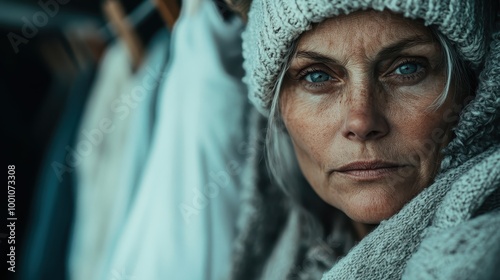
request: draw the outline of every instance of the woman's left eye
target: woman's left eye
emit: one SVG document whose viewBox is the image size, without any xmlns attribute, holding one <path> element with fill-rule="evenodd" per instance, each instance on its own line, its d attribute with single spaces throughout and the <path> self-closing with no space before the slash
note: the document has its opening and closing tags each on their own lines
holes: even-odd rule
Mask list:
<svg viewBox="0 0 500 280">
<path fill-rule="evenodd" d="M 404 63 L 397 67 L 394 73 L 398 75 L 409 75 L 414 74 L 418 72 L 422 69 L 422 66 L 420 64 L 413 62 L 406 62 L 408 63 Z"/>
</svg>

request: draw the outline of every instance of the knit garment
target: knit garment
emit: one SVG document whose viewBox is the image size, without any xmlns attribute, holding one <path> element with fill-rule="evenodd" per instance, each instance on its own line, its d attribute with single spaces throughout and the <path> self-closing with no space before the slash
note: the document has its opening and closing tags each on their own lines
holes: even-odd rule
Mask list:
<svg viewBox="0 0 500 280">
<path fill-rule="evenodd" d="M 493 20 L 486 17 L 492 9 L 481 6 L 490 2 L 483 1 L 288 1 L 286 6 L 280 1 L 266 1 L 254 0 L 249 16 L 249 25 L 244 37 L 245 66 L 247 71 L 246 81 L 250 88 L 250 97 L 261 114 L 255 112 L 251 117 L 254 136 L 253 154 L 246 172 L 245 201 L 240 226 L 241 233 L 236 244 L 232 279 L 319 279 L 321 274 L 326 279 L 500 279 L 500 150 L 500 32 L 486 28 Z M 327 234 L 319 247 L 330 246 L 321 252 L 329 254 L 320 265 L 305 267 L 315 249 L 313 243 L 304 241 L 301 221 L 296 221 L 296 206 L 288 204 L 288 198 L 277 190 L 263 164 L 262 131 L 265 127 L 267 110 L 273 93 L 271 89 L 283 64 L 287 45 L 311 27 L 311 22 L 319 22 L 340 13 L 347 13 L 364 8 L 387 9 L 412 17 L 424 19 L 426 24 L 437 24 L 441 32 L 456 44 L 459 53 L 477 73 L 478 84 L 471 102 L 461 110 L 459 121 L 453 130 L 455 136 L 445 149 L 440 171 L 433 183 L 408 203 L 396 214 L 381 224 L 340 259 L 333 243 L 326 241 L 333 233 Z M 282 264 L 275 256 L 282 256 L 284 252 L 290 252 L 289 258 L 294 260 L 294 264 Z M 282 274 L 274 272 L 270 278 L 268 267 L 278 267 Z M 296 14 L 304 15 L 302 21 L 297 19 Z M 299 236 L 289 233 L 290 230 L 299 232 Z M 468 31 L 465 26 L 477 26 Z M 485 16 L 478 16 L 480 11 L 485 12 Z M 468 40 L 469 44 L 459 44 Z M 325 262 L 330 264 L 324 269 Z M 289 225 L 300 225 L 293 228 Z"/>
<path fill-rule="evenodd" d="M 304 32 L 311 29 L 313 24 L 341 14 L 348 14 L 355 11 L 370 9 L 381 11 L 386 9 L 413 19 L 423 19 L 426 25 L 438 25 L 438 30 L 456 45 L 458 51 L 462 58 L 476 68 L 483 62 L 487 47 L 488 31 L 492 25 L 491 20 L 494 16 L 494 11 L 489 5 L 490 1 L 463 0 L 316 0 L 253 0 L 249 14 L 247 28 L 243 35 L 243 46 L 244 66 L 246 73 L 244 80 L 249 86 L 249 98 L 261 113 L 268 115 L 279 71 L 286 65 L 286 56 L 293 42 Z"/>
</svg>

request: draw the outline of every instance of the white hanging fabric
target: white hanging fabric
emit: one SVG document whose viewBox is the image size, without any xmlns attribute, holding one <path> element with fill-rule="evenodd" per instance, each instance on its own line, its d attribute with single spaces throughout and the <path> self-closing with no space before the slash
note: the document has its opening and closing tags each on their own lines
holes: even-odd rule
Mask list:
<svg viewBox="0 0 500 280">
<path fill-rule="evenodd" d="M 237 18 L 224 22 L 212 0 L 204 0 L 195 12 L 182 11 L 172 33 L 171 60 L 159 96 L 157 121 L 150 155 L 126 225 L 116 247 L 109 269 L 102 279 L 109 279 L 115 275 L 129 279 L 224 279 L 229 270 L 232 243 L 236 234 L 236 221 L 240 205 L 239 196 L 241 181 L 240 177 L 245 155 L 240 148 L 245 145 L 245 116 L 249 107 L 245 87 L 241 81 L 243 75 L 240 36 L 244 24 Z"/>
<path fill-rule="evenodd" d="M 71 279 L 81 280 L 96 279 L 106 268 L 106 260 L 110 258 L 109 253 L 114 251 L 117 239 L 128 217 L 132 201 L 150 149 L 152 120 L 150 116 L 152 103 L 155 99 L 156 91 L 164 73 L 164 61 L 168 53 L 169 39 L 167 32 L 163 30 L 151 40 L 146 59 L 138 71 L 133 74 L 131 59 L 125 44 L 119 41 L 110 47 L 105 54 L 88 102 L 72 153 L 78 158 L 76 164 L 76 206 L 72 237 L 70 246 L 69 273 Z"/>
</svg>

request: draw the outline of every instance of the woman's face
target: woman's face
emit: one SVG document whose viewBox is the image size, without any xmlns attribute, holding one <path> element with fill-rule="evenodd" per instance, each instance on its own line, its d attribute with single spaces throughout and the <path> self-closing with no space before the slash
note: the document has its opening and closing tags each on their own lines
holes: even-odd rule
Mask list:
<svg viewBox="0 0 500 280">
<path fill-rule="evenodd" d="M 377 223 L 395 214 L 406 203 L 430 184 L 436 173 L 441 161 L 439 152 L 449 141 L 451 124 L 445 113 L 451 105 L 451 96 L 436 112 L 427 109 L 443 91 L 446 80 L 446 67 L 439 43 L 435 41 L 430 31 L 419 22 L 386 12 L 362 11 L 324 21 L 302 35 L 298 42 L 297 51 L 285 76 L 282 89 L 280 104 L 284 122 L 293 144 L 302 171 L 314 190 L 323 200 L 345 212 L 353 220 L 364 223 Z"/>
</svg>

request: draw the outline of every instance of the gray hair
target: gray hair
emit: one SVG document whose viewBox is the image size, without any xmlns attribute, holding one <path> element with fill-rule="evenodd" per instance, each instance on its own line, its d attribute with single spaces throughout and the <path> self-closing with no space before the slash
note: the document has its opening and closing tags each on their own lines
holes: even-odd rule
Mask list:
<svg viewBox="0 0 500 280">
<path fill-rule="evenodd" d="M 267 166 L 270 172 L 277 184 L 292 200 L 292 202 L 299 203 L 302 187 L 301 183 L 302 174 L 297 161 L 291 140 L 287 132 L 281 117 L 280 106 L 280 97 L 283 80 L 293 58 L 296 52 L 298 39 L 293 42 L 286 55 L 285 60 L 286 62 L 279 75 L 273 90 L 274 93 L 270 109 L 266 138 L 266 160 Z M 460 57 L 450 40 L 440 33 L 435 26 L 431 26 L 430 29 L 435 38 L 440 43 L 446 66 L 446 82 L 443 91 L 427 109 L 431 111 L 436 110 L 443 105 L 447 98 L 451 87 L 454 86 L 453 98 L 459 98 L 471 92 L 473 87 L 472 73 L 468 71 L 464 61 Z M 454 93 L 461 92 L 458 96 Z"/>
</svg>

